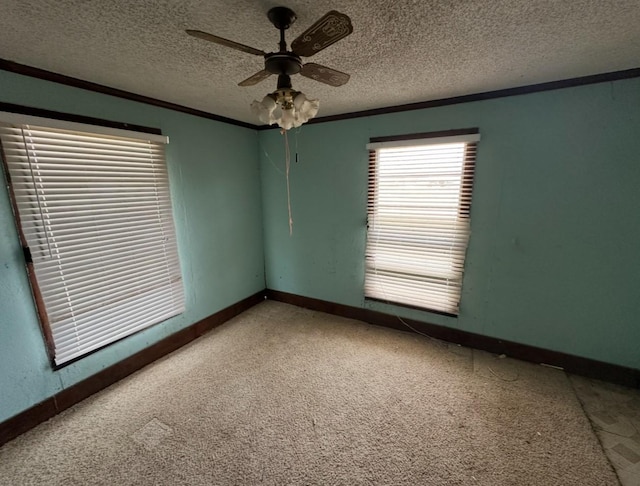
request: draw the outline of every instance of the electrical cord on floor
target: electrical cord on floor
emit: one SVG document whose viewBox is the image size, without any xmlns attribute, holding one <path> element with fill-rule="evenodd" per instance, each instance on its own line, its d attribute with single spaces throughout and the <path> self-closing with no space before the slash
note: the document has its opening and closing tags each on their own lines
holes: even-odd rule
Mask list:
<svg viewBox="0 0 640 486">
<path fill-rule="evenodd" d="M 394 315 L 401 323 L 414 332 L 427 338 L 439 346 L 452 354 L 457 354 L 450 350 L 450 345 L 453 344 L 438 339 L 428 335 L 416 329 L 401 318 L 398 314 L 394 312 Z M 518 371 L 514 379 L 507 379 L 500 376 L 491 369 L 489 366 L 488 368 L 492 375 L 501 380 L 507 382 L 514 382 L 518 380 L 520 375 Z M 394 305 L 388 299 L 384 284 L 381 280 L 380 283 L 381 289 L 384 296 L 384 302 L 389 305 Z M 377 266 L 373 266 L 374 272 L 378 277 Z M 472 361 L 473 359 L 473 350 L 472 352 Z"/>
<path fill-rule="evenodd" d="M 455 343 L 450 343 L 431 336 L 418 330 L 409 324 L 405 321 L 398 315 L 394 313 L 395 316 L 401 323 L 414 332 L 427 338 L 434 343 L 439 346 L 454 354 L 449 348 L 450 345 Z M 391 304 L 388 300 L 386 304 Z M 461 345 L 456 345 L 459 346 Z"/>
<path fill-rule="evenodd" d="M 446 342 L 430 336 L 417 330 L 404 321 L 400 316 L 394 313 L 396 318 L 402 323 L 410 329 L 415 332 L 427 338 L 442 347 L 447 351 L 453 354 L 457 354 L 449 349 L 451 343 Z M 491 374 L 502 381 L 507 382 L 514 382 L 519 380 L 520 373 L 516 371 L 516 376 L 511 379 L 504 378 L 497 374 L 491 367 L 487 367 Z M 473 350 L 472 352 L 472 361 L 473 359 Z M 383 292 L 384 294 L 384 287 Z"/>
<path fill-rule="evenodd" d="M 515 378 L 511 379 L 504 378 L 500 376 L 495 372 L 493 370 L 491 367 L 488 367 L 488 369 L 491 373 L 493 375 L 497 378 L 503 381 L 508 382 L 513 382 L 518 381 L 519 377 L 519 372 L 517 372 Z"/>
</svg>

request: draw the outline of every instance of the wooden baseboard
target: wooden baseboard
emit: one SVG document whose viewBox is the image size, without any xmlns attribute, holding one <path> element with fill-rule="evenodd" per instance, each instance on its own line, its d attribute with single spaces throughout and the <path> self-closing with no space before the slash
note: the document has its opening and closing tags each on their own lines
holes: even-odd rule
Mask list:
<svg viewBox="0 0 640 486">
<path fill-rule="evenodd" d="M 0 446 L 79 402 L 192 341 L 260 302 L 265 298 L 348 318 L 356 319 L 373 324 L 408 332 L 413 332 L 401 323 L 396 316 L 375 311 L 316 299 L 274 290 L 264 290 L 238 302 L 180 331 L 64 390 L 0 424 Z M 402 319 L 421 332 L 438 339 L 524 360 L 558 366 L 572 373 L 640 389 L 640 370 L 625 367 L 476 334 L 410 319 Z"/>
<path fill-rule="evenodd" d="M 536 363 L 542 363 L 560 367 L 571 373 L 640 389 L 640 370 L 635 369 L 518 343 L 410 319 L 402 319 L 420 332 L 441 340 L 465 346 Z M 335 303 L 275 290 L 267 289 L 266 294 L 268 299 L 274 300 L 339 316 L 360 320 L 369 323 L 408 332 L 413 332 L 395 316 L 367 309 Z"/>
<path fill-rule="evenodd" d="M 0 446 L 99 391 L 135 372 L 162 357 L 178 349 L 239 314 L 264 300 L 266 294 L 263 290 L 236 303 L 164 339 L 64 390 L 0 424 Z"/>
</svg>

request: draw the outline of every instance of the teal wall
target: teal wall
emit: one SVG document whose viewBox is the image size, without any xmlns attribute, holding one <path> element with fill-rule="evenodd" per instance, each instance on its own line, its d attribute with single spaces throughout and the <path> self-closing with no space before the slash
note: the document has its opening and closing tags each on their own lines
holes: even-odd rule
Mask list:
<svg viewBox="0 0 640 486">
<path fill-rule="evenodd" d="M 4 182 L 0 186 L 0 422 L 24 410 L 63 389 L 121 360 L 159 340 L 265 288 L 257 136 L 255 131 L 167 110 L 5 72 L 0 72 L 0 101 L 160 128 L 171 139 L 167 149 L 167 159 L 186 299 L 186 310 L 183 314 L 121 341 L 55 372 L 51 369 L 37 321 L 18 239 Z"/>
<path fill-rule="evenodd" d="M 290 133 L 290 145 L 299 155 L 291 170 L 291 200 L 294 222 L 293 237 L 288 232 L 283 138 L 277 130 L 259 131 L 261 162 L 266 273 L 268 288 L 354 306 L 369 308 L 472 332 L 640 369 L 640 257 L 640 78 L 429 109 L 304 126 Z M 472 233 L 466 261 L 460 314 L 457 319 L 363 300 L 367 167 L 366 143 L 370 137 L 463 128 L 479 127 L 482 139 L 479 143 L 471 219 Z"/>
<path fill-rule="evenodd" d="M 294 229 L 291 238 L 288 231 L 283 138 L 276 130 L 258 132 L 168 110 L 0 71 L 0 101 L 155 127 L 170 137 L 167 156 L 187 306 L 185 313 L 126 339 L 55 372 L 51 370 L 37 321 L 5 185 L 0 186 L 0 422 L 11 416 L 195 322 L 258 291 L 266 285 L 270 288 L 354 306 L 367 307 L 442 325 L 640 369 L 640 325 L 640 260 L 637 256 L 640 225 L 640 79 L 636 79 L 416 111 L 304 126 L 290 133 L 292 150 L 298 152 L 298 162 L 292 162 L 291 183 Z M 481 132 L 472 209 L 472 234 L 467 258 L 460 316 L 453 318 L 363 300 L 367 166 L 366 144 L 369 137 L 479 126 Z"/>
</svg>

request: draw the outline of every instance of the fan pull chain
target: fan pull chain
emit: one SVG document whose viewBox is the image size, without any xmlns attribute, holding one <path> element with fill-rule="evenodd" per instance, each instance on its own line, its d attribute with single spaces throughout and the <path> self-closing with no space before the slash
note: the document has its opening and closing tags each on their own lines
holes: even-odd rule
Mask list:
<svg viewBox="0 0 640 486">
<path fill-rule="evenodd" d="M 290 196 L 290 181 L 289 177 L 290 165 L 290 150 L 288 138 L 287 130 L 283 130 L 283 132 L 285 143 L 285 149 L 286 171 L 287 199 L 288 207 L 288 219 L 290 235 L 291 237 L 292 235 L 293 222 L 292 215 Z"/>
</svg>

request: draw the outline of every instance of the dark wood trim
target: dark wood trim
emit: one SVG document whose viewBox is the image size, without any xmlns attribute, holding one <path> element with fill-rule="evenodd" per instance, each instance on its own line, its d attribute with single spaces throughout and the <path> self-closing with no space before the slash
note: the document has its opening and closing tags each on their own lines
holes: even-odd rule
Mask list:
<svg viewBox="0 0 640 486">
<path fill-rule="evenodd" d="M 464 155 L 464 164 L 460 186 L 460 194 L 464 193 L 465 185 L 468 185 L 468 189 L 472 195 L 475 181 L 475 171 L 477 148 L 478 142 L 466 143 Z M 458 209 L 458 214 L 460 218 L 469 218 L 473 199 L 463 200 L 461 195 L 460 205 Z"/>
<path fill-rule="evenodd" d="M 445 137 L 450 137 L 475 134 L 479 133 L 479 127 L 472 127 L 474 128 L 453 129 L 438 131 L 397 135 L 373 137 L 369 139 L 370 143 L 381 143 L 399 141 L 409 141 L 421 139 L 429 139 Z M 368 192 L 367 231 L 369 227 L 370 210 L 374 205 L 378 188 L 378 181 L 377 158 L 378 149 L 369 149 Z M 473 174 L 475 162 L 475 155 L 477 147 L 477 142 L 469 142 L 465 144 L 464 163 L 460 185 L 462 194 L 462 189 L 469 179 L 471 179 L 471 188 L 473 181 Z M 448 317 L 457 318 L 458 314 L 396 302 L 392 303 L 399 307 L 424 311 Z M 458 216 L 463 219 L 468 219 L 469 216 L 470 204 L 468 203 L 463 206 L 462 203 L 458 208 Z M 377 298 L 365 296 L 365 300 L 389 303 Z"/>
<path fill-rule="evenodd" d="M 250 129 L 256 129 L 259 128 L 255 125 L 195 109 L 145 96 L 83 80 L 26 65 L 20 64 L 10 60 L 0 59 L 0 70 L 2 70 L 74 87 L 151 105 L 221 122 Z"/>
<path fill-rule="evenodd" d="M 640 67 L 626 70 L 617 71 L 530 85 L 460 96 L 373 109 L 315 118 L 306 123 L 311 124 L 342 120 L 444 106 L 533 93 L 640 77 Z M 83 80 L 6 60 L 0 58 L 0 70 L 11 72 L 70 86 L 156 106 L 234 125 L 257 130 L 280 129 L 276 126 L 256 125 L 172 103 Z"/>
<path fill-rule="evenodd" d="M 439 107 L 457 104 L 514 96 L 594 84 L 635 78 L 640 77 L 640 67 L 626 70 L 598 74 L 543 83 L 460 96 L 373 109 L 315 118 L 306 123 L 313 124 L 394 113 Z M 265 125 L 256 127 L 259 131 L 280 128 L 272 126 Z"/>
<path fill-rule="evenodd" d="M 475 128 L 458 129 L 454 129 L 439 131 L 419 133 L 374 137 L 369 138 L 370 143 L 374 143 L 423 139 L 458 136 L 462 135 L 479 134 L 479 127 L 473 127 Z"/>
<path fill-rule="evenodd" d="M 266 289 L 253 295 L 248 298 L 234 304 L 202 320 L 195 324 L 195 331 L 197 336 L 200 336 L 206 333 L 250 308 L 266 299 Z"/>
<path fill-rule="evenodd" d="M 138 125 L 97 118 L 49 110 L 26 106 L 10 103 L 0 102 L 0 111 L 47 118 L 85 124 L 101 126 L 125 130 L 128 130 L 151 134 L 162 135 L 162 131 L 158 128 L 149 127 Z"/>
<path fill-rule="evenodd" d="M 0 164 L 2 165 L 13 216 L 16 229 L 23 252 L 25 256 L 25 265 L 31 291 L 34 301 L 38 318 L 39 325 L 42 333 L 49 358 L 53 365 L 54 347 L 54 343 L 46 309 L 35 273 L 35 271 L 28 243 L 23 230 L 16 197 L 2 141 L 0 139 Z"/>
<path fill-rule="evenodd" d="M 161 340 L 156 343 L 70 387 L 61 391 L 55 395 L 5 421 L 0 424 L 0 446 L 90 396 L 187 344 L 265 299 L 264 289 L 196 323 Z"/>
<path fill-rule="evenodd" d="M 1 423 L 0 424 L 0 446 L 18 436 L 37 426 L 41 423 L 46 421 L 58 413 L 56 409 L 54 397 L 50 397 L 42 402 L 15 416 Z"/>
<path fill-rule="evenodd" d="M 428 312 L 432 314 L 435 314 L 455 319 L 457 319 L 458 315 L 453 313 L 438 310 L 425 307 L 420 307 L 416 305 L 407 304 L 385 300 L 378 298 L 365 296 L 365 301 L 378 302 L 386 304 L 391 304 L 397 307 L 402 308 L 416 310 L 424 312 Z"/>
<path fill-rule="evenodd" d="M 396 316 L 375 311 L 316 299 L 274 290 L 264 290 L 250 296 L 180 331 L 64 390 L 0 424 L 0 446 L 86 398 L 196 339 L 207 332 L 264 300 L 265 298 L 403 331 L 413 332 L 401 323 Z M 562 367 L 568 372 L 633 387 L 640 388 L 640 370 L 620 366 L 481 335 L 409 319 L 403 319 L 412 327 L 435 338 L 520 359 Z"/>
<path fill-rule="evenodd" d="M 25 264 L 32 294 L 37 311 L 39 324 L 44 338 L 52 369 L 56 371 L 90 355 L 118 341 L 112 342 L 108 344 L 60 365 L 55 364 L 55 345 L 47 311 L 36 276 L 30 250 L 23 229 L 7 160 L 3 149 L 2 140 L 0 140 L 0 162 L 3 166 L 14 219 L 21 244 L 25 257 Z M 135 125 L 53 111 L 0 102 L 0 110 L 34 116 L 39 116 L 56 119 L 102 126 L 127 130 L 135 130 L 141 132 L 161 135 L 162 133 L 160 129 Z M 127 336 L 118 340 L 125 339 Z"/>
<path fill-rule="evenodd" d="M 406 318 L 402 318 L 406 323 L 420 332 L 441 340 L 497 354 L 503 354 L 518 359 L 560 367 L 571 373 L 640 389 L 640 370 L 621 366 L 519 343 L 509 341 Z M 280 291 L 267 289 L 265 296 L 269 299 L 331 314 L 363 321 L 372 324 L 408 332 L 414 332 L 399 321 L 397 316 L 367 309 L 330 302 Z"/>
<path fill-rule="evenodd" d="M 165 355 L 178 349 L 199 337 L 195 332 L 195 324 L 188 327 L 125 359 L 60 392 L 54 396 L 57 413 L 65 410 L 97 392 L 126 377 Z"/>
</svg>

